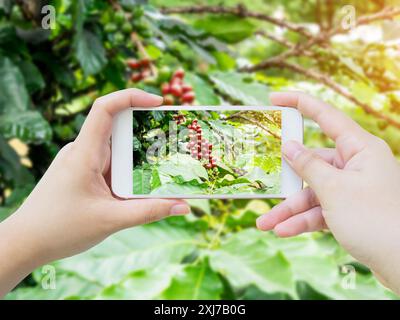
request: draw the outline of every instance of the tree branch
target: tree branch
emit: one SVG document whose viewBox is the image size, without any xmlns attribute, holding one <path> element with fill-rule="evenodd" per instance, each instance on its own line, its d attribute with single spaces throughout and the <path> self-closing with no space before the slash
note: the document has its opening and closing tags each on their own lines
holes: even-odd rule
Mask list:
<svg viewBox="0 0 400 320">
<path fill-rule="evenodd" d="M 400 15 L 400 7 L 387 7 L 382 10 L 376 13 L 363 16 L 360 17 L 356 20 L 355 27 L 372 23 L 373 22 L 383 20 L 390 20 L 399 15 Z M 343 28 L 341 24 L 340 24 L 335 28 L 331 29 L 331 31 L 327 33 L 329 38 L 333 36 L 333 35 L 346 33 L 351 31 L 351 29 L 350 28 L 346 29 Z"/>
<path fill-rule="evenodd" d="M 266 32 L 263 30 L 259 30 L 255 32 L 255 34 L 271 40 L 280 44 L 285 47 L 290 49 L 294 47 L 295 45 L 288 40 L 284 38 L 280 37 L 277 36 L 272 33 Z"/>
<path fill-rule="evenodd" d="M 328 42 L 334 35 L 346 33 L 351 31 L 351 29 L 346 29 L 340 24 L 334 28 L 316 35 L 312 34 L 302 26 L 288 22 L 284 20 L 275 18 L 265 14 L 256 12 L 248 11 L 242 4 L 235 7 L 211 6 L 200 6 L 169 8 L 162 8 L 161 11 L 166 14 L 176 13 L 181 14 L 227 14 L 245 18 L 250 18 L 269 22 L 280 27 L 299 33 L 308 39 L 304 44 L 293 44 L 286 40 L 262 31 L 255 32 L 275 41 L 288 48 L 288 50 L 274 57 L 270 58 L 250 67 L 243 67 L 238 71 L 249 72 L 254 72 L 274 67 L 287 69 L 300 74 L 324 84 L 339 94 L 345 97 L 350 101 L 359 106 L 367 113 L 385 121 L 390 125 L 400 129 L 400 122 L 375 110 L 369 105 L 359 100 L 350 93 L 344 88 L 331 79 L 328 75 L 323 74 L 313 70 L 306 69 L 298 65 L 284 61 L 289 57 L 301 55 L 316 58 L 316 54 L 309 49 L 315 45 L 326 46 Z M 355 26 L 365 25 L 376 21 L 392 19 L 396 16 L 400 15 L 400 7 L 387 7 L 376 13 L 359 17 L 356 21 Z"/>
<path fill-rule="evenodd" d="M 260 123 L 247 117 L 242 113 L 238 112 L 229 116 L 227 119 L 238 118 L 246 121 L 260 128 L 265 131 L 269 134 L 275 138 L 280 140 L 281 139 L 280 135 L 276 134 Z"/>
<path fill-rule="evenodd" d="M 351 31 L 351 29 L 344 29 L 340 23 L 336 28 L 330 30 L 330 31 L 321 33 L 318 35 L 309 37 L 308 41 L 302 45 L 294 45 L 290 46 L 288 50 L 275 57 L 265 60 L 258 64 L 251 67 L 255 70 L 260 68 L 263 69 L 266 65 L 284 60 L 292 56 L 303 55 L 309 56 L 309 49 L 316 44 L 322 45 L 331 39 L 334 35 L 346 33 Z M 389 7 L 382 10 L 374 14 L 366 15 L 361 17 L 356 20 L 355 26 L 363 25 L 380 20 L 384 20 L 391 19 L 396 16 L 400 14 L 400 8 Z M 246 70 L 250 72 L 251 68 Z"/>
<path fill-rule="evenodd" d="M 41 10 L 42 6 L 47 2 L 43 0 L 16 0 L 15 2 L 21 9 L 22 13 L 26 20 L 30 21 L 36 26 L 40 25 L 41 15 Z"/>
<path fill-rule="evenodd" d="M 369 105 L 359 100 L 350 93 L 344 88 L 332 80 L 329 76 L 310 69 L 306 69 L 296 64 L 290 63 L 285 61 L 273 60 L 271 59 L 268 63 L 264 63 L 262 68 L 257 70 L 268 68 L 278 68 L 287 69 L 315 80 L 318 82 L 322 83 L 337 93 L 343 96 L 355 104 L 360 107 L 368 114 L 372 115 L 377 118 L 386 121 L 390 125 L 400 129 L 400 122 L 374 109 Z"/>
<path fill-rule="evenodd" d="M 291 23 L 284 20 L 280 19 L 274 17 L 263 13 L 250 11 L 243 5 L 238 5 L 235 7 L 213 6 L 201 6 L 179 7 L 165 7 L 161 8 L 161 12 L 165 14 L 223 14 L 232 15 L 244 18 L 249 18 L 268 22 L 277 26 L 299 33 L 304 36 L 308 38 L 312 38 L 312 35 L 307 29 L 300 25 Z"/>
<path fill-rule="evenodd" d="M 290 53 L 290 55 L 286 50 L 284 54 L 275 57 L 281 57 L 285 58 L 286 56 L 291 55 L 295 52 L 300 55 L 300 54 L 311 58 L 315 58 L 315 59 L 319 58 L 317 54 L 314 52 L 307 50 L 301 50 L 302 48 L 284 38 L 278 37 L 275 35 L 271 33 L 266 32 L 262 30 L 260 30 L 255 32 L 256 34 L 264 37 L 280 44 L 285 47 L 289 49 Z"/>
</svg>

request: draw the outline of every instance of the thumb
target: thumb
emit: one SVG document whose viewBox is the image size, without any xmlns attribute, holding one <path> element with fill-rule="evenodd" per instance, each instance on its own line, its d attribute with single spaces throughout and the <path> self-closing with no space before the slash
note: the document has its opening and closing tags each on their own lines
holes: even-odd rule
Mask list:
<svg viewBox="0 0 400 320">
<path fill-rule="evenodd" d="M 157 221 L 169 216 L 183 215 L 190 212 L 190 207 L 185 201 L 176 199 L 168 200 L 170 199 L 134 199 L 132 200 L 119 200 L 113 201 L 110 210 L 117 221 L 116 226 L 118 229 L 122 229 L 130 227 L 149 223 Z"/>
<path fill-rule="evenodd" d="M 319 189 L 323 187 L 324 183 L 333 177 L 338 170 L 334 167 L 322 159 L 319 155 L 308 149 L 298 142 L 294 141 L 289 141 L 283 145 L 282 151 L 288 163 L 301 178 L 313 189 L 318 193 Z"/>
</svg>

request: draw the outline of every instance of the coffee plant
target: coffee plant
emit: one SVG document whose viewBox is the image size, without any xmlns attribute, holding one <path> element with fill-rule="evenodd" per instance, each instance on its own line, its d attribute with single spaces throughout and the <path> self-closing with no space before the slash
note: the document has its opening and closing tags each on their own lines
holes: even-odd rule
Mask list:
<svg viewBox="0 0 400 320">
<path fill-rule="evenodd" d="M 393 1 L 262 1 L 210 0 L 206 2 L 183 0 L 2 0 L 0 4 L 0 206 L 0 221 L 14 212 L 33 188 L 62 146 L 75 139 L 90 107 L 97 97 L 119 89 L 135 87 L 163 96 L 166 105 L 269 105 L 268 92 L 275 90 L 298 89 L 316 95 L 344 110 L 363 126 L 389 143 L 397 157 L 400 153 L 400 61 L 398 37 L 400 11 Z M 10 299 L 340 299 L 396 299 L 394 295 L 380 285 L 368 269 L 357 262 L 340 247 L 328 231 L 308 234 L 289 239 L 280 239 L 271 234 L 255 230 L 255 219 L 276 204 L 277 200 L 237 200 L 190 200 L 192 214 L 130 229 L 111 236 L 98 246 L 82 254 L 53 263 L 56 273 L 55 290 L 46 290 L 41 286 L 47 270 L 40 267 L 5 298 Z M 204 125 L 192 114 L 177 113 L 173 119 L 158 111 L 152 111 L 152 118 L 164 126 L 171 120 L 191 131 L 187 139 L 191 159 L 200 159 L 205 170 L 217 175 L 213 144 L 203 138 Z M 151 120 L 142 113 L 136 113 L 133 122 L 134 161 L 143 161 L 148 142 L 143 137 L 151 128 Z M 306 122 L 305 143 L 315 147 L 333 146 L 312 123 Z M 54 6 L 56 14 L 52 28 L 43 28 L 41 8 L 48 4 Z M 353 5 L 356 13 L 354 24 L 357 32 L 343 24 L 343 5 Z M 239 166 L 231 169 L 235 179 L 248 174 Z M 365 39 L 373 31 L 383 31 L 384 39 Z"/>
<path fill-rule="evenodd" d="M 273 111 L 231 110 L 209 110 L 205 111 L 189 110 L 181 110 L 172 116 L 161 110 L 158 114 L 163 114 L 162 120 L 157 120 L 151 112 L 139 111 L 134 114 L 146 113 L 145 117 L 151 121 L 151 129 L 140 136 L 134 136 L 134 140 L 141 149 L 134 150 L 133 177 L 133 193 L 158 195 L 173 194 L 217 194 L 221 195 L 244 194 L 280 194 L 281 152 L 281 112 Z M 149 148 L 148 143 L 154 142 Z M 167 121 L 171 117 L 173 121 Z"/>
</svg>

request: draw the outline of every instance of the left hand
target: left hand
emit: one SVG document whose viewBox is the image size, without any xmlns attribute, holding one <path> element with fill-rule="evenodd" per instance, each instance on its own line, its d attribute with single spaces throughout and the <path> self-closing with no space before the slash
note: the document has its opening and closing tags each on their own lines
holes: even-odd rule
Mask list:
<svg viewBox="0 0 400 320">
<path fill-rule="evenodd" d="M 126 89 L 102 97 L 96 100 L 76 140 L 62 148 L 40 181 L 20 208 L 0 225 L 0 296 L 10 290 L 24 277 L 35 268 L 50 261 L 73 255 L 88 249 L 118 230 L 159 220 L 169 216 L 189 213 L 190 207 L 182 200 L 143 199 L 125 200 L 114 197 L 110 188 L 110 140 L 113 114 L 131 106 L 154 107 L 162 104 L 162 98 L 137 89 Z"/>
</svg>

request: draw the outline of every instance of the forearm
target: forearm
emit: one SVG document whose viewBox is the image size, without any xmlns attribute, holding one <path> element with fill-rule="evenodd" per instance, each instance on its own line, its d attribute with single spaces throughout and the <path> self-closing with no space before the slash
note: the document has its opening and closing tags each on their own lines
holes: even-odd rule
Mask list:
<svg viewBox="0 0 400 320">
<path fill-rule="evenodd" d="M 393 254 L 387 256 L 384 264 L 381 268 L 372 269 L 373 273 L 376 277 L 383 285 L 391 290 L 398 295 L 400 295 L 400 272 L 399 268 L 400 264 L 400 251 L 394 251 Z"/>
<path fill-rule="evenodd" d="M 22 217 L 17 212 L 0 224 L 0 298 L 1 298 L 10 291 L 31 272 L 41 264 L 40 254 L 35 244 L 35 241 L 32 241 L 27 223 L 23 221 Z"/>
</svg>

